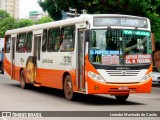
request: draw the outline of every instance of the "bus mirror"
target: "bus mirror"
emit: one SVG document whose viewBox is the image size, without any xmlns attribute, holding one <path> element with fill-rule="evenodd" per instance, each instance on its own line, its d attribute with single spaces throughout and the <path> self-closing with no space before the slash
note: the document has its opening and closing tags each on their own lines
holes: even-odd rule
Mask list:
<svg viewBox="0 0 160 120">
<path fill-rule="evenodd" d="M 89 42 L 90 38 L 91 31 L 89 30 L 85 30 L 85 41 L 88 42 Z"/>
</svg>

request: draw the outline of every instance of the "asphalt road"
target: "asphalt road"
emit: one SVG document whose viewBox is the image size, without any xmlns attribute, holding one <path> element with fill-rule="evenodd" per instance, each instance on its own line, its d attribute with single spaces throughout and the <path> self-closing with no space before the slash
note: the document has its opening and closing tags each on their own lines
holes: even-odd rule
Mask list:
<svg viewBox="0 0 160 120">
<path fill-rule="evenodd" d="M 8 79 L 3 75 L 0 74 L 0 111 L 160 111 L 160 87 L 152 87 L 152 92 L 149 94 L 134 94 L 130 95 L 126 102 L 122 103 L 118 103 L 115 98 L 114 96 L 106 95 L 78 95 L 78 99 L 75 101 L 68 101 L 64 98 L 63 91 L 55 89 L 40 87 L 41 88 L 34 87 L 30 87 L 30 89 L 21 89 L 20 86 L 19 82 L 12 80 Z M 84 119 L 88 120 L 90 119 L 95 120 L 99 119 L 98 117 L 76 117 L 78 118 L 70 117 L 59 117 L 55 118 L 44 118 L 48 119 L 53 120 L 53 119 L 64 120 L 68 119 L 71 120 Z M 129 117 L 131 118 L 125 117 L 126 120 L 131 119 L 140 119 L 157 120 L 160 118 L 156 117 Z M 100 119 L 107 120 L 113 119 L 113 118 L 117 120 L 122 119 L 122 117 L 99 117 L 101 118 Z M 20 119 L 20 120 L 23 118 L 4 118 L 0 117 L 0 120 L 15 120 Z M 39 120 L 43 120 L 45 119 L 43 118 L 30 118 L 32 120 L 36 120 L 35 119 Z M 26 120 L 30 119 L 28 118 L 24 118 L 22 119 Z"/>
</svg>

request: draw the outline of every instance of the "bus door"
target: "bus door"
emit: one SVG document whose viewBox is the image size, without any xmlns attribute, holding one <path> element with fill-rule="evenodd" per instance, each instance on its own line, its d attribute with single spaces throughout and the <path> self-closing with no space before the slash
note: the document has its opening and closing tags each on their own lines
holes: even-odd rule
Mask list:
<svg viewBox="0 0 160 120">
<path fill-rule="evenodd" d="M 11 42 L 11 79 L 14 79 L 15 77 L 15 49 L 16 41 L 16 37 L 13 37 L 12 35 Z"/>
<path fill-rule="evenodd" d="M 41 52 L 41 43 L 42 35 L 41 34 L 37 34 L 35 35 L 34 36 L 34 47 L 33 52 L 34 50 L 33 54 L 35 69 L 35 75 L 36 73 L 35 79 L 35 81 L 37 77 L 38 79 L 38 72 L 37 74 L 38 70 L 37 72 L 39 66 L 40 66 Z M 37 80 L 36 82 L 38 82 Z"/>
<path fill-rule="evenodd" d="M 84 66 L 85 62 L 84 64 L 85 59 L 84 55 L 85 57 L 85 49 L 84 34 L 84 29 L 79 29 L 78 32 L 78 54 L 76 55 L 78 55 L 77 59 L 78 57 L 78 61 L 77 66 L 78 64 L 77 71 L 78 83 L 78 87 L 80 91 L 84 91 L 85 89 L 85 73 L 84 75 L 85 71 L 85 64 Z"/>
</svg>

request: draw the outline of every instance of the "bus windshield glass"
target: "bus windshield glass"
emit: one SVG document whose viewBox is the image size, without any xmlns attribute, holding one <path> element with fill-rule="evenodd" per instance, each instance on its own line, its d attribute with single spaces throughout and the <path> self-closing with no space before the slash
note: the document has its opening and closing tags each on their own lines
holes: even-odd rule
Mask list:
<svg viewBox="0 0 160 120">
<path fill-rule="evenodd" d="M 99 29 L 95 30 L 92 30 L 92 36 L 90 41 L 89 50 L 89 57 L 90 61 L 94 64 L 109 65 L 127 65 L 146 64 L 151 64 L 151 58 L 152 51 L 151 46 L 150 33 L 149 31 L 139 30 L 132 30 L 124 29 L 126 30 L 118 29 L 117 29 L 97 30 Z"/>
</svg>

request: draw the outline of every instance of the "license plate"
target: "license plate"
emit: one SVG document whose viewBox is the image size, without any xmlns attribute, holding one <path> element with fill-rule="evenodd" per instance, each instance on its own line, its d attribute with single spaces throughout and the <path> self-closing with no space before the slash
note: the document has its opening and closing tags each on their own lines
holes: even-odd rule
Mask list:
<svg viewBox="0 0 160 120">
<path fill-rule="evenodd" d="M 122 86 L 117 89 L 121 90 L 128 90 L 128 87 L 126 86 Z"/>
</svg>

